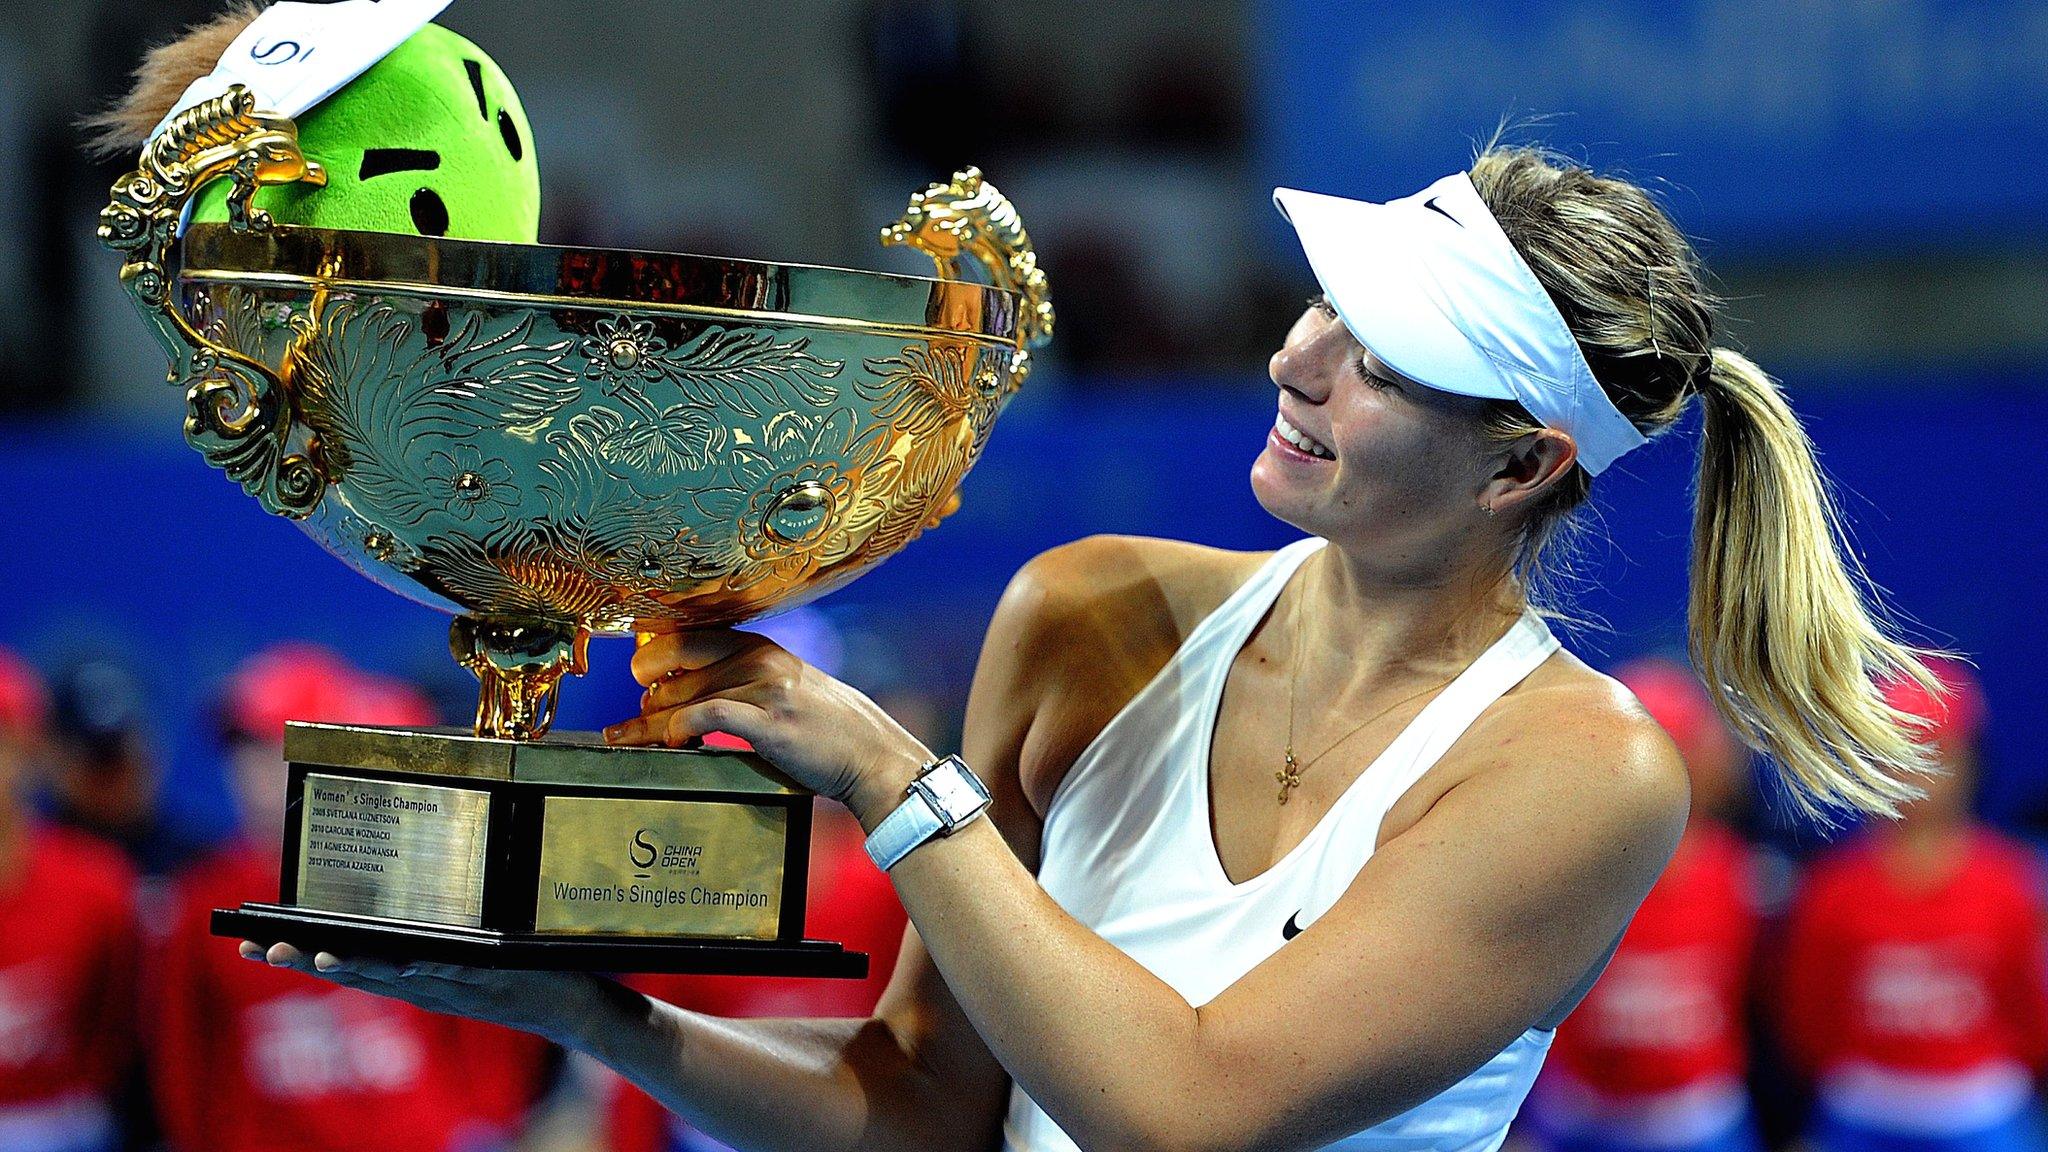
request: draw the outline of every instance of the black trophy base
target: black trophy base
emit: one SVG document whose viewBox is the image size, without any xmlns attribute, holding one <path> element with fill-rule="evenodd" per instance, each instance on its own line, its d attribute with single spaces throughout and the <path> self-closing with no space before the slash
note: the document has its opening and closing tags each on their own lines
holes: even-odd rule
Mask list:
<svg viewBox="0 0 2048 1152">
<path fill-rule="evenodd" d="M 213 912 L 213 933 L 343 955 L 503 969 L 858 978 L 868 972 L 867 956 L 806 937 L 805 922 L 813 797 L 754 757 L 731 752 L 608 746 L 592 734 L 560 733 L 540 741 L 510 741 L 455 731 L 292 723 L 286 729 L 287 790 L 277 899 Z"/>
<path fill-rule="evenodd" d="M 327 951 L 342 956 L 362 956 L 398 962 L 421 961 L 491 969 L 542 969 L 583 971 L 862 979 L 868 974 L 868 956 L 829 942 L 806 940 L 795 942 L 688 939 L 622 936 L 578 938 L 388 921 L 265 903 L 245 903 L 238 909 L 214 909 L 211 918 L 212 935 L 251 940 L 265 947 L 282 941 L 305 951 Z"/>
</svg>

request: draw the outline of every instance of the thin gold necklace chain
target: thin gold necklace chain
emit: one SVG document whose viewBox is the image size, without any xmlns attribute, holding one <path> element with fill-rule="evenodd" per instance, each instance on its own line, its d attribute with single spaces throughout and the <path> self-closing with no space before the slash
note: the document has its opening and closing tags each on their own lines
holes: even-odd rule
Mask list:
<svg viewBox="0 0 2048 1152">
<path fill-rule="evenodd" d="M 1283 755 L 1283 767 L 1273 775 L 1281 787 L 1276 798 L 1281 805 L 1288 803 L 1292 790 L 1300 785 L 1302 773 L 1368 726 L 1399 708 L 1449 683 L 1449 679 L 1432 684 L 1384 708 L 1353 727 L 1331 744 L 1305 762 L 1298 762 L 1293 745 L 1299 671 L 1302 661 L 1302 627 L 1304 615 L 1301 609 L 1307 594 L 1306 586 L 1294 605 L 1295 624 L 1294 648 L 1290 679 L 1288 733 Z"/>
</svg>

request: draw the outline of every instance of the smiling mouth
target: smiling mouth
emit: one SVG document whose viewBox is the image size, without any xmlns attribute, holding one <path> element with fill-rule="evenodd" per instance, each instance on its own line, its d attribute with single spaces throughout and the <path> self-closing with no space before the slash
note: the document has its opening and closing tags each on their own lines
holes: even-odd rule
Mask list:
<svg viewBox="0 0 2048 1152">
<path fill-rule="evenodd" d="M 1283 415 L 1276 415 L 1275 432 L 1280 438 L 1301 451 L 1321 459 L 1334 459 L 1334 453 L 1329 449 L 1288 422 Z"/>
</svg>

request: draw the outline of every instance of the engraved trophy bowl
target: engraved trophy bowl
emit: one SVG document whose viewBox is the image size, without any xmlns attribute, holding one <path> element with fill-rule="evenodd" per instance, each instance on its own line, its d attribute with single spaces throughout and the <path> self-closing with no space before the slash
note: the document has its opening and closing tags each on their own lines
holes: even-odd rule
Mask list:
<svg viewBox="0 0 2048 1152">
<path fill-rule="evenodd" d="M 473 736 L 294 727 L 289 747 L 295 804 L 303 803 L 305 766 L 518 781 L 522 763 L 564 811 L 560 789 L 663 776 L 661 753 L 545 740 L 563 674 L 583 672 L 588 636 L 742 623 L 823 595 L 890 556 L 957 506 L 956 490 L 1053 324 L 1044 278 L 1012 205 L 972 168 L 920 193 L 881 238 L 931 255 L 937 278 L 676 254 L 460 240 L 274 225 L 248 202 L 258 185 L 325 178 L 299 151 L 291 121 L 259 112 L 241 87 L 179 115 L 115 186 L 98 234 L 126 258 L 120 277 L 170 361 L 169 380 L 186 392 L 186 440 L 271 512 L 292 518 L 323 547 L 384 587 L 455 615 L 450 647 L 481 682 Z M 489 906 L 504 900 L 486 875 L 481 910 L 450 917 L 374 891 L 353 911 L 462 929 L 490 925 Z M 229 223 L 178 228 L 184 205 L 211 179 L 230 179 Z M 310 822 L 287 847 L 285 890 L 305 887 Z M 503 835 L 496 817 L 436 834 L 480 843 Z M 723 796 L 744 773 L 727 764 L 706 787 Z M 762 795 L 796 791 L 756 762 Z M 809 818 L 786 802 L 789 841 Z"/>
</svg>

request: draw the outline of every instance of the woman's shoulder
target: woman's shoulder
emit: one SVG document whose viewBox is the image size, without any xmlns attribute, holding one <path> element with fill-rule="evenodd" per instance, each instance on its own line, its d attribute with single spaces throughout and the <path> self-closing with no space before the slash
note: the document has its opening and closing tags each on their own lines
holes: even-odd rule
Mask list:
<svg viewBox="0 0 2048 1152">
<path fill-rule="evenodd" d="M 1389 834 L 1410 824 L 1452 788 L 1484 777 L 1495 796 L 1522 796 L 1532 804 L 1569 797 L 1569 807 L 1585 819 L 1622 826 L 1675 827 L 1683 822 L 1689 803 L 1689 782 L 1683 761 L 1673 742 L 1624 685 L 1562 649 L 1485 711 L 1438 766 L 1444 770 L 1431 788 L 1403 798 L 1388 815 Z"/>
<path fill-rule="evenodd" d="M 1170 638 L 1175 646 L 1247 579 L 1272 553 L 1231 551 L 1177 540 L 1134 536 L 1100 535 L 1083 538 L 1041 553 L 1017 572 L 999 610 L 1023 617 L 1019 622 L 1039 628 L 1093 635 L 1105 622 L 1118 621 L 1127 635 L 1133 628 L 1147 639 Z"/>
<path fill-rule="evenodd" d="M 1253 574 L 1270 553 L 1235 552 L 1175 540 L 1109 535 L 1088 537 L 1052 549 L 1032 559 L 1013 577 L 998 606 L 988 634 L 996 656 L 1016 663 L 1016 669 L 1049 690 L 1077 684 L 1097 698 L 1116 698 L 1119 707 L 1168 661 L 1195 626 Z"/>
<path fill-rule="evenodd" d="M 1015 733 L 1019 769 L 1026 793 L 1037 804 L 1045 800 L 1086 745 L 1163 668 L 1196 625 L 1226 600 L 1272 554 L 1236 552 L 1179 541 L 1131 536 L 1092 536 L 1049 550 L 1027 563 L 1010 582 L 991 622 L 976 679 L 978 692 L 988 692 L 987 707 L 1001 714 L 996 727 Z"/>
<path fill-rule="evenodd" d="M 1483 717 L 1483 730 L 1502 736 L 1525 731 L 1524 749 L 1531 757 L 1573 765 L 1575 770 L 1640 778 L 1642 782 L 1667 788 L 1673 779 L 1685 783 L 1684 762 L 1671 738 L 1625 685 L 1585 663 L 1566 649 L 1561 649 Z"/>
</svg>

